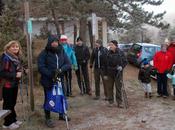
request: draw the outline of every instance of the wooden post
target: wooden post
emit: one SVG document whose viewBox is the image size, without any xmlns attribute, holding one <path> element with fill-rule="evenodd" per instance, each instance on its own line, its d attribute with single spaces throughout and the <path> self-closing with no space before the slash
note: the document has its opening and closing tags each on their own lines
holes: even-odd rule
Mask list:
<svg viewBox="0 0 175 130">
<path fill-rule="evenodd" d="M 25 0 L 24 4 L 25 14 L 25 29 L 26 27 L 25 31 L 26 30 L 25 34 L 26 32 L 27 46 L 27 56 L 28 62 L 29 74 L 28 72 L 29 80 L 28 79 L 29 84 L 28 82 L 30 89 L 30 102 L 31 110 L 34 111 L 34 101 L 33 88 L 34 84 L 33 79 L 33 71 L 32 56 L 32 46 L 31 35 L 28 34 L 27 29 L 28 31 L 27 26 L 28 28 L 27 23 L 27 22 L 29 19 L 29 2 L 26 0 Z"/>
</svg>

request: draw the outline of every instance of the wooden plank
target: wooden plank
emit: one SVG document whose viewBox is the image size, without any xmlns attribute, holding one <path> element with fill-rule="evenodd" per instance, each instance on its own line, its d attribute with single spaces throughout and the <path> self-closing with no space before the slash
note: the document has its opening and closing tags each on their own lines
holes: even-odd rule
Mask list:
<svg viewBox="0 0 175 130">
<path fill-rule="evenodd" d="M 8 115 L 9 115 L 11 111 L 9 110 L 0 110 L 0 119 L 2 119 L 6 117 Z"/>
</svg>

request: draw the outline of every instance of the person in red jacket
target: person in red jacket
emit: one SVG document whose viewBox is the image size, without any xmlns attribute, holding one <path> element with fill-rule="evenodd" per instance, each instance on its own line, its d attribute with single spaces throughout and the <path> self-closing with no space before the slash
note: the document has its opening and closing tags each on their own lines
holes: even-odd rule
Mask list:
<svg viewBox="0 0 175 130">
<path fill-rule="evenodd" d="M 168 73 L 172 66 L 172 62 L 173 60 L 172 55 L 171 53 L 167 51 L 167 46 L 166 44 L 162 44 L 161 47 L 161 51 L 159 51 L 154 55 L 153 59 L 154 67 L 157 71 L 157 89 L 158 97 L 164 96 L 162 97 L 166 98 L 168 96 L 167 87 L 167 79 L 166 74 Z"/>
</svg>

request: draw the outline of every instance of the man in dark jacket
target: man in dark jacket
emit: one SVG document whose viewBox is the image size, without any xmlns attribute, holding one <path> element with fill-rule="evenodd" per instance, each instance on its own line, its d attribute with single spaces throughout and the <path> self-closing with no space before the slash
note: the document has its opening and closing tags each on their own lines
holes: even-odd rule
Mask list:
<svg viewBox="0 0 175 130">
<path fill-rule="evenodd" d="M 71 68 L 71 65 L 68 58 L 63 49 L 61 45 L 58 44 L 58 39 L 56 36 L 52 35 L 48 37 L 48 42 L 46 47 L 40 54 L 38 58 L 38 69 L 41 76 L 40 82 L 44 89 L 45 99 L 44 103 L 46 103 L 47 99 L 47 94 L 48 90 L 52 89 L 53 85 L 53 81 L 55 80 L 55 76 L 56 72 L 61 78 L 63 84 L 63 77 L 64 77 L 63 73 L 67 70 Z M 46 125 L 51 128 L 55 126 L 52 120 L 51 119 L 50 115 L 50 111 L 46 110 L 43 111 L 45 111 Z M 65 120 L 65 116 L 63 114 L 59 114 L 59 119 L 61 120 Z"/>
<path fill-rule="evenodd" d="M 104 71 L 106 64 L 107 56 L 107 52 L 108 52 L 107 48 L 106 48 L 102 46 L 102 42 L 101 40 L 97 40 L 95 44 L 95 47 L 92 52 L 90 60 L 90 68 L 92 68 L 93 67 L 93 63 L 94 63 L 94 71 L 95 87 L 95 94 L 97 96 L 93 99 L 98 100 L 100 97 L 100 77 L 102 78 L 104 89 L 105 100 L 107 100 L 107 92 L 105 82 L 103 76 L 104 78 Z"/>
<path fill-rule="evenodd" d="M 75 48 L 75 54 L 77 61 L 78 66 L 78 70 L 76 72 L 77 79 L 79 87 L 81 91 L 81 94 L 85 94 L 83 93 L 90 95 L 91 95 L 91 90 L 89 82 L 88 66 L 88 61 L 90 57 L 90 53 L 88 47 L 84 44 L 83 43 L 81 38 L 79 37 L 78 36 L 77 41 Z"/>
<path fill-rule="evenodd" d="M 105 75 L 105 79 L 107 79 L 107 86 L 108 98 L 110 106 L 113 106 L 114 102 L 114 84 L 115 82 L 116 94 L 116 100 L 118 104 L 118 107 L 122 108 L 122 97 L 121 92 L 123 76 L 123 70 L 124 68 L 127 64 L 127 60 L 125 56 L 123 51 L 121 51 L 118 47 L 118 42 L 116 40 L 112 40 L 109 44 L 110 49 L 108 54 L 107 57 L 107 78 Z"/>
</svg>

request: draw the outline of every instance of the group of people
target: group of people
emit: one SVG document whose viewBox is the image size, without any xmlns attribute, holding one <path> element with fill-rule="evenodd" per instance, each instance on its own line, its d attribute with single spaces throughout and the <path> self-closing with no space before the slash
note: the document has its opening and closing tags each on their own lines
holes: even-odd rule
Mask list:
<svg viewBox="0 0 175 130">
<path fill-rule="evenodd" d="M 166 98 L 170 95 L 168 92 L 167 88 L 167 84 L 168 78 L 171 79 L 172 79 L 172 84 L 174 92 L 174 96 L 173 99 L 175 99 L 175 63 L 173 66 L 173 58 L 172 54 L 168 51 L 167 52 L 168 48 L 167 44 L 161 44 L 161 50 L 155 53 L 154 57 L 153 58 L 153 63 L 154 71 L 152 71 L 152 69 L 148 61 L 146 60 L 144 60 L 139 71 L 138 78 L 141 82 L 144 89 L 145 94 L 145 98 L 149 97 L 150 99 L 152 96 L 151 78 L 151 73 L 156 73 L 157 81 L 157 97 L 161 97 Z"/>
<path fill-rule="evenodd" d="M 84 44 L 82 39 L 79 37 L 77 38 L 76 45 L 72 45 L 68 44 L 67 40 L 68 40 L 67 36 L 63 35 L 59 38 L 58 36 L 54 35 L 49 35 L 46 47 L 42 50 L 38 57 L 38 70 L 41 75 L 40 83 L 43 87 L 45 97 L 44 104 L 46 103 L 47 99 L 47 92 L 52 88 L 56 73 L 61 79 L 62 84 L 65 97 L 66 96 L 72 96 L 72 70 L 75 70 L 77 78 L 77 81 L 81 94 L 86 94 L 90 96 L 92 95 L 92 93 L 89 78 L 89 74 L 88 68 L 94 68 L 95 88 L 95 98 L 96 100 L 100 99 L 100 76 L 103 81 L 105 100 L 109 101 L 109 104 L 114 104 L 114 94 L 113 96 L 114 85 L 115 83 L 116 93 L 115 97 L 119 107 L 121 107 L 122 103 L 121 93 L 122 81 L 122 72 L 127 63 L 126 57 L 122 51 L 118 47 L 118 42 L 114 40 L 109 43 L 110 48 L 109 50 L 103 47 L 101 39 L 95 42 L 95 46 L 91 54 L 88 47 Z M 8 109 L 12 111 L 5 119 L 3 126 L 4 129 L 17 129 L 23 123 L 17 120 L 15 109 L 16 102 L 17 98 L 18 88 L 19 83 L 22 77 L 22 73 L 25 71 L 21 64 L 22 58 L 22 49 L 18 41 L 11 41 L 4 47 L 4 51 L 1 57 L 0 75 L 3 94 L 3 109 Z M 45 117 L 45 122 L 47 126 L 53 128 L 55 125 L 51 118 L 50 111 L 44 109 Z M 64 113 L 59 113 L 59 120 L 66 120 Z M 70 119 L 68 116 L 68 122 Z M 90 59 L 90 64 L 88 63 Z"/>
<path fill-rule="evenodd" d="M 91 96 L 92 94 L 91 88 L 89 80 L 89 74 L 88 68 L 94 69 L 95 89 L 95 95 L 94 99 L 98 101 L 101 97 L 100 92 L 100 79 L 102 79 L 104 91 L 104 100 L 109 101 L 109 106 L 113 106 L 116 100 L 118 108 L 123 108 L 122 103 L 123 101 L 121 91 L 123 83 L 123 70 L 127 64 L 127 60 L 123 52 L 118 47 L 118 43 L 115 39 L 109 42 L 109 49 L 103 47 L 103 43 L 102 40 L 95 40 L 95 46 L 91 53 L 90 52 L 88 47 L 84 44 L 82 39 L 78 37 L 75 45 L 68 44 L 67 40 L 68 40 L 67 36 L 63 35 L 62 34 L 60 38 L 55 35 L 49 35 L 46 47 L 42 50 L 38 57 L 38 70 L 41 75 L 40 83 L 43 87 L 45 97 L 44 104 L 45 104 L 48 98 L 46 93 L 51 89 L 55 81 L 56 75 L 60 77 L 62 84 L 65 96 L 72 96 L 72 69 L 76 72 L 78 86 L 81 94 L 87 94 Z M 11 113 L 5 117 L 5 121 L 2 128 L 14 129 L 18 128 L 23 123 L 17 120 L 16 115 L 15 108 L 17 97 L 18 89 L 18 85 L 22 76 L 24 70 L 21 64 L 22 49 L 18 41 L 11 41 L 4 47 L 4 51 L 1 57 L 0 76 L 3 83 L 3 109 L 7 109 L 11 110 Z M 157 80 L 158 88 L 157 90 L 158 96 L 163 96 L 165 99 L 168 95 L 167 88 L 167 77 L 172 78 L 175 86 L 175 76 L 174 69 L 171 74 L 170 71 L 172 64 L 171 54 L 167 53 L 167 46 L 163 44 L 161 46 L 161 51 L 157 52 L 153 58 L 154 62 L 154 66 L 156 70 L 157 76 Z M 139 72 L 139 79 L 142 83 L 145 91 L 145 97 L 152 97 L 151 83 L 150 74 L 150 67 L 148 61 L 144 61 L 142 66 Z M 56 126 L 51 119 L 50 111 L 44 109 L 45 117 L 45 122 L 47 126 L 52 128 Z M 66 120 L 66 119 L 64 113 L 59 113 L 59 120 Z M 70 119 L 68 116 L 67 120 L 70 121 Z"/>
<path fill-rule="evenodd" d="M 48 42 L 46 47 L 40 54 L 38 58 L 38 69 L 41 75 L 41 83 L 44 89 L 45 97 L 45 104 L 47 100 L 47 90 L 51 89 L 53 80 L 56 72 L 61 78 L 65 96 L 72 96 L 72 69 L 75 70 L 77 78 L 77 82 L 80 90 L 80 94 L 87 94 L 91 96 L 92 94 L 89 78 L 88 63 L 90 59 L 90 66 L 91 70 L 94 66 L 95 91 L 95 100 L 100 99 L 100 76 L 103 81 L 105 100 L 109 101 L 109 104 L 112 105 L 114 104 L 114 83 L 116 90 L 116 100 L 118 104 L 118 107 L 122 107 L 122 97 L 121 93 L 122 81 L 122 72 L 124 68 L 127 64 L 126 58 L 124 54 L 118 47 L 118 42 L 114 40 L 109 43 L 110 49 L 103 47 L 101 40 L 96 40 L 95 44 L 95 48 L 93 49 L 91 55 L 89 49 L 78 36 L 77 40 L 76 45 L 72 46 L 73 45 L 68 44 L 67 40 L 68 40 L 67 36 L 61 35 L 60 39 L 56 36 L 52 35 L 48 37 Z M 46 125 L 49 127 L 54 127 L 54 124 L 50 116 L 50 111 L 46 110 L 45 111 Z M 65 120 L 65 115 L 60 113 L 59 118 L 61 120 Z"/>
</svg>

